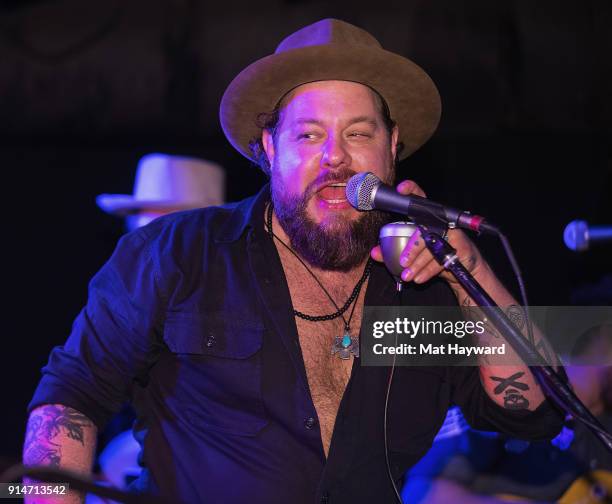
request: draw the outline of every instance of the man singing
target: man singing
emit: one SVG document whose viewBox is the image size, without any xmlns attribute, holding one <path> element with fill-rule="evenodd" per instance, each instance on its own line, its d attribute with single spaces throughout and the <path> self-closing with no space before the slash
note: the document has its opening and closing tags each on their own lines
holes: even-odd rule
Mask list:
<svg viewBox="0 0 612 504">
<path fill-rule="evenodd" d="M 383 422 L 389 367 L 360 367 L 358 339 L 364 305 L 397 305 L 394 281 L 381 263 L 376 236 L 389 217 L 379 212 L 357 212 L 346 202 L 345 182 L 355 174 L 369 170 L 388 183 L 394 182 L 396 160 L 406 158 L 431 137 L 440 117 L 440 101 L 435 85 L 420 67 L 403 57 L 384 50 L 372 35 L 343 21 L 326 19 L 299 30 L 282 41 L 275 53 L 251 64 L 228 86 L 221 103 L 221 125 L 232 146 L 262 167 L 271 181 L 257 195 L 236 204 L 181 213 L 159 219 L 123 238 L 112 257 L 91 282 L 88 301 L 64 347 L 55 348 L 31 403 L 24 458 L 27 465 L 46 464 L 87 473 L 90 469 L 97 431 L 129 399 L 139 415 L 133 432 L 141 444 L 142 474 L 133 489 L 158 494 L 183 502 L 327 502 L 338 503 L 393 502 L 394 496 L 385 461 Z M 396 480 L 427 451 L 451 403 L 458 404 L 472 426 L 530 439 L 553 437 L 561 428 L 561 417 L 545 400 L 527 367 L 403 367 L 395 370 L 388 407 L 388 450 L 392 476 Z M 412 305 L 474 304 L 457 283 L 439 267 L 421 243 L 404 257 L 406 286 L 401 303 Z M 500 306 L 516 305 L 472 243 L 458 230 L 448 234 L 462 261 Z M 412 181 L 397 186 L 401 193 L 423 193 Z M 508 400 L 509 382 L 516 393 Z"/>
</svg>

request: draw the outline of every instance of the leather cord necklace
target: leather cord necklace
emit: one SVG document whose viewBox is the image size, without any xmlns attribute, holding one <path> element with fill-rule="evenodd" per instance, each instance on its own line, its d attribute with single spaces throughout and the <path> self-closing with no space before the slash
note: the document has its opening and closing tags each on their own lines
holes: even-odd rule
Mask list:
<svg viewBox="0 0 612 504">
<path fill-rule="evenodd" d="M 316 282 L 336 309 L 336 312 L 324 315 L 309 315 L 294 309 L 293 312 L 295 316 L 312 322 L 327 321 L 342 317 L 344 324 L 344 335 L 335 337 L 332 345 L 331 352 L 332 355 L 336 354 L 339 358 L 344 360 L 349 359 L 351 355 L 359 358 L 359 335 L 352 337 L 350 334 L 350 324 L 357 304 L 357 300 L 363 285 L 369 276 L 372 265 L 372 261 L 369 257 L 362 275 L 356 284 L 351 294 L 342 307 L 339 307 L 322 283 L 297 253 L 279 237 L 273 232 L 272 223 L 272 218 L 273 206 L 270 201 L 266 210 L 266 224 L 267 230 L 272 239 L 276 239 L 293 255 L 294 255 Z M 344 316 L 344 314 L 352 304 L 352 308 L 348 320 Z"/>
</svg>

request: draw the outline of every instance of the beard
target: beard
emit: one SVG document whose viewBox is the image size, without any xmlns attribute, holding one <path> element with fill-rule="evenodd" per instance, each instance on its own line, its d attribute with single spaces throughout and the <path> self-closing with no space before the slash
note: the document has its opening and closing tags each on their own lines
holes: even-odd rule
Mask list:
<svg viewBox="0 0 612 504">
<path fill-rule="evenodd" d="M 317 224 L 308 214 L 308 203 L 316 194 L 317 190 L 327 183 L 345 182 L 357 172 L 345 168 L 337 171 L 325 173 L 309 184 L 302 195 L 289 195 L 279 177 L 271 177 L 271 198 L 278 221 L 289 238 L 293 250 L 312 266 L 320 269 L 346 272 L 362 264 L 371 250 L 378 242 L 379 231 L 381 227 L 392 220 L 390 213 L 375 211 L 360 212 L 359 218 L 353 220 L 339 212 L 335 216 L 333 213 Z M 393 179 L 393 169 L 388 178 L 384 183 L 391 183 Z"/>
</svg>

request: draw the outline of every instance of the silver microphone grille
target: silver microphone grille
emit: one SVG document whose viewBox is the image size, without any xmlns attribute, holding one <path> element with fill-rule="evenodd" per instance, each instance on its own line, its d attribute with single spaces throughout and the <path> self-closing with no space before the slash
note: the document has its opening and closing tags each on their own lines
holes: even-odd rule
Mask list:
<svg viewBox="0 0 612 504">
<path fill-rule="evenodd" d="M 348 180 L 346 187 L 346 197 L 350 204 L 355 208 L 362 211 L 366 211 L 373 210 L 372 199 L 372 193 L 374 190 L 381 182 L 379 178 L 370 172 L 364 172 L 355 175 Z"/>
</svg>

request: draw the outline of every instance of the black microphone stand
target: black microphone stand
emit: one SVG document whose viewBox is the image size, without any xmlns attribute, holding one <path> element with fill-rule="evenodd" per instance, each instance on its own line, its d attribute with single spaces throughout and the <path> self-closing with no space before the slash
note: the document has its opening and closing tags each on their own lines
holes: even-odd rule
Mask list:
<svg viewBox="0 0 612 504">
<path fill-rule="evenodd" d="M 583 422 L 604 445 L 612 453 L 612 437 L 602 425 L 578 398 L 567 384 L 559 375 L 542 357 L 536 349 L 497 305 L 459 260 L 455 249 L 435 231 L 428 227 L 418 225 L 426 246 L 438 263 L 452 274 L 502 335 L 523 361 L 537 364 L 529 366 L 531 371 L 544 390 L 546 395 L 564 411 Z"/>
</svg>

